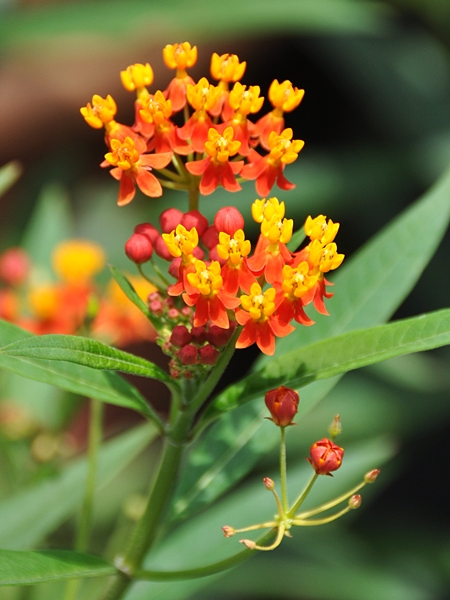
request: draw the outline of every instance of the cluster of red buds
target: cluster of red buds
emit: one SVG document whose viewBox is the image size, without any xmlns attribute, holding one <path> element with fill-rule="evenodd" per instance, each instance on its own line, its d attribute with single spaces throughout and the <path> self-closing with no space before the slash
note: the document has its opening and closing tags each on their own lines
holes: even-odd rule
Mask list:
<svg viewBox="0 0 450 600">
<path fill-rule="evenodd" d="M 280 462 L 281 498 L 277 494 L 274 481 L 266 476 L 263 480 L 265 488 L 273 494 L 277 507 L 277 514 L 274 520 L 238 529 L 228 526 L 221 527 L 225 537 L 231 537 L 238 533 L 263 529 L 272 529 L 276 534 L 274 541 L 269 545 L 260 545 L 252 540 L 246 539 L 239 540 L 249 549 L 266 551 L 276 549 L 285 536 L 291 537 L 290 531 L 293 526 L 310 526 L 321 525 L 334 521 L 347 513 L 360 507 L 362 502 L 362 496 L 358 493 L 365 485 L 373 483 L 381 472 L 377 469 L 373 469 L 364 475 L 364 479 L 354 487 L 336 498 L 307 511 L 297 512 L 306 499 L 319 475 L 330 475 L 341 467 L 344 450 L 334 443 L 334 438 L 341 433 L 340 415 L 336 415 L 328 430 L 332 439 L 324 438 L 313 444 L 310 449 L 310 455 L 307 459 L 315 471 L 309 482 L 293 504 L 289 506 L 287 494 L 284 429 L 288 426 L 294 425 L 293 419 L 298 410 L 299 396 L 296 390 L 282 386 L 266 393 L 265 402 L 274 424 L 280 427 L 281 435 L 281 458 Z M 332 513 L 328 511 L 345 502 L 345 506 L 336 512 Z M 313 518 L 322 513 L 326 514 L 320 518 Z"/>
<path fill-rule="evenodd" d="M 194 65 L 197 59 L 197 49 L 186 42 L 166 46 L 163 51 L 164 62 L 169 69 L 174 69 L 177 73 L 166 89 L 150 93 L 148 87 L 152 85 L 154 77 L 150 64 L 133 64 L 120 73 L 122 83 L 127 90 L 136 93 L 135 108 L 135 122 L 131 127 L 115 121 L 117 107 L 113 97 L 93 95 L 92 102 L 81 108 L 81 114 L 92 128 L 105 128 L 105 140 L 109 149 L 101 166 L 112 167 L 110 174 L 120 182 L 118 205 L 125 205 L 134 198 L 136 184 L 146 196 L 157 197 L 162 195 L 162 187 L 187 190 L 192 194 L 210 195 L 220 184 L 230 192 L 240 191 L 241 187 L 238 180 L 255 180 L 257 193 L 266 197 L 275 183 L 284 191 L 296 187 L 285 178 L 283 172 L 286 165 L 295 161 L 304 145 L 303 140 L 293 140 L 293 130 L 284 126 L 284 113 L 294 110 L 303 99 L 304 90 L 294 87 L 290 81 L 272 81 L 268 94 L 273 109 L 254 123 L 249 117 L 260 111 L 264 102 L 259 86 L 248 86 L 240 83 L 247 65 L 234 54 L 212 55 L 210 73 L 218 83 L 214 86 L 203 76 L 196 84 L 186 70 Z M 259 145 L 268 154 L 262 155 L 254 149 Z M 153 174 L 152 169 L 158 171 L 158 178 Z"/>
</svg>

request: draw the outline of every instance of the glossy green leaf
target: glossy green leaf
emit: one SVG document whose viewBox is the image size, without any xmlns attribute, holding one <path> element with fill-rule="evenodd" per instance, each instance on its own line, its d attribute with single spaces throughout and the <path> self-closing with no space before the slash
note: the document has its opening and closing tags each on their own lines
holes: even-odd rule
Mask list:
<svg viewBox="0 0 450 600">
<path fill-rule="evenodd" d="M 206 419 L 214 411 L 220 412 L 228 410 L 281 385 L 297 389 L 317 380 L 329 378 L 359 368 L 401 355 L 427 350 L 450 344 L 450 308 L 428 314 L 360 331 L 351 332 L 313 344 L 274 359 L 259 370 L 220 395 L 206 412 Z"/>
<path fill-rule="evenodd" d="M 10 356 L 59 361 L 65 361 L 100 370 L 114 370 L 155 379 L 168 384 L 172 381 L 169 375 L 157 366 L 144 359 L 94 340 L 78 336 L 53 334 L 49 335 L 35 336 L 1 347 L 0 353 L 6 356 Z"/>
<path fill-rule="evenodd" d="M 60 550 L 30 551 L 22 551 L 0 550 L 0 586 L 13 585 L 28 585 L 36 583 L 69 579 L 97 577 L 111 575 L 117 572 L 114 566 L 100 558 L 86 554 Z"/>
<path fill-rule="evenodd" d="M 11 371 L 27 378 L 51 384 L 71 392 L 135 410 L 150 418 L 155 418 L 146 401 L 135 387 L 114 372 L 100 371 L 63 361 L 47 360 L 41 360 L 19 356 L 8 356 L 0 352 L 0 367 Z M 34 338 L 31 334 L 9 323 L 0 320 L 0 345 L 7 345 L 20 340 L 26 341 Z"/>
<path fill-rule="evenodd" d="M 22 172 L 21 164 L 15 161 L 12 161 L 0 167 L 0 196 L 7 192 L 10 187 L 17 181 L 20 176 Z"/>
<path fill-rule="evenodd" d="M 25 490 L 19 492 L 0 502 L 0 538 L 2 547 L 8 549 L 26 549 L 40 544 L 47 535 L 52 532 L 78 510 L 82 501 L 87 471 L 87 461 L 84 457 L 73 460 L 59 475 L 41 482 Z M 97 489 L 102 489 L 121 471 L 129 465 L 133 460 L 157 435 L 156 428 L 151 424 L 145 424 L 104 443 L 100 451 L 98 473 Z"/>
</svg>

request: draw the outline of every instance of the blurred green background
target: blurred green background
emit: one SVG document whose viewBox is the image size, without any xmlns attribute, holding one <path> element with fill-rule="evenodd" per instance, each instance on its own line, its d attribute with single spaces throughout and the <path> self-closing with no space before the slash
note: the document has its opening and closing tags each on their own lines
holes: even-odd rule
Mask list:
<svg viewBox="0 0 450 600">
<path fill-rule="evenodd" d="M 52 196 L 58 206 L 70 202 L 69 234 L 93 239 L 104 245 L 111 263 L 129 269 L 122 247 L 136 223 L 156 219 L 161 210 L 172 205 L 186 211 L 185 199 L 166 192 L 161 200 L 152 200 L 139 193 L 129 208 L 116 207 L 117 183 L 98 167 L 105 151 L 102 134 L 86 126 L 78 111 L 95 94 L 112 94 L 119 106 L 118 121 L 133 123 L 133 97 L 121 88 L 118 71 L 135 62 L 150 62 L 156 73 L 152 91 L 166 86 L 172 74 L 163 65 L 161 48 L 168 43 L 187 40 L 199 47 L 199 60 L 191 75 L 195 78 L 208 73 L 210 53 L 233 52 L 248 63 L 243 83 L 260 86 L 264 95 L 273 79 L 288 79 L 306 92 L 302 105 L 285 120 L 306 145 L 297 162 L 285 171 L 298 186 L 293 192 L 280 194 L 298 227 L 307 215 L 322 213 L 341 223 L 339 250 L 349 255 L 427 189 L 450 164 L 450 0 L 298 0 L 146 1 L 121 2 L 116 0 L 83 2 L 1 0 L 0 13 L 0 165 L 17 158 L 23 166 L 23 176 L 0 201 L 0 250 L 19 242 L 40 198 Z M 142 583 L 133 598 L 253 599 L 262 598 L 310 600 L 447 599 L 450 587 L 450 528 L 446 484 L 448 476 L 447 433 L 450 420 L 448 350 L 401 358 L 348 376 L 289 434 L 289 464 L 302 464 L 311 442 L 324 435 L 334 413 L 340 412 L 345 430 L 339 441 L 352 455 L 364 440 L 376 438 L 382 450 L 373 451 L 393 455 L 376 485 L 368 491 L 362 508 L 338 524 L 296 532 L 276 553 L 260 555 L 225 576 L 152 589 Z M 448 237 L 423 275 L 422 280 L 397 313 L 396 319 L 448 306 L 450 249 Z M 229 504 L 239 502 L 244 513 L 252 514 L 251 500 L 262 476 L 274 473 L 277 459 L 272 450 Z M 239 197 L 220 191 L 202 201 L 201 208 L 210 218 L 220 204 L 236 202 L 246 217 L 256 192 L 250 182 Z M 53 585 L 22 592 L 0 590 L 2 600 L 58 598 L 58 587 Z M 117 493 L 108 497 L 111 507 L 96 524 L 100 533 L 108 529 L 124 498 Z M 130 486 L 146 489 L 145 457 L 133 467 L 136 480 Z M 194 538 L 200 547 L 217 534 L 203 522 Z M 180 542 L 177 548 L 169 546 L 164 559 L 194 550 Z M 242 357 L 234 365 L 235 377 L 242 373 Z M 227 497 L 222 502 L 218 515 L 227 514 Z M 52 543 L 66 543 L 63 530 Z M 371 468 L 370 447 L 362 453 Z M 49 231 L 48 236 L 58 238 L 61 232 Z"/>
</svg>

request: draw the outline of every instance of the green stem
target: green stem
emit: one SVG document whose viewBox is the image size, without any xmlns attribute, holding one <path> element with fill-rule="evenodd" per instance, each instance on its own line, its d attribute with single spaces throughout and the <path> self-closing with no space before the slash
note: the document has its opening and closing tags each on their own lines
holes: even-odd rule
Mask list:
<svg viewBox="0 0 450 600">
<path fill-rule="evenodd" d="M 176 190 L 186 191 L 188 189 L 187 185 L 183 183 L 183 184 L 170 181 L 163 180 L 158 178 L 159 183 L 160 182 L 161 186 L 169 189 Z"/>
<path fill-rule="evenodd" d="M 169 179 L 171 179 L 180 183 L 185 183 L 185 178 L 181 176 L 181 175 L 170 170 L 165 168 L 161 168 L 163 169 L 158 169 L 158 173 L 162 175 L 163 175 Z"/>
<path fill-rule="evenodd" d="M 199 200 L 199 190 L 198 186 L 193 187 L 195 188 L 190 188 L 189 191 L 189 211 L 194 210 L 198 210 Z"/>
<path fill-rule="evenodd" d="M 225 571 L 249 559 L 256 551 L 247 549 L 233 556 L 218 562 L 198 568 L 175 571 L 155 571 L 145 570 L 135 572 L 135 579 L 142 579 L 150 581 L 171 581 L 195 579 L 208 576 Z M 263 545 L 272 539 L 274 534 L 273 530 L 264 535 L 257 541 L 258 545 Z"/>
<path fill-rule="evenodd" d="M 87 459 L 88 457 L 88 470 L 84 497 L 81 514 L 77 529 L 74 550 L 78 552 L 84 552 L 88 549 L 92 523 L 93 509 L 98 463 L 98 454 L 102 437 L 103 403 L 95 399 L 90 399 L 90 415 Z M 81 580 L 70 580 L 67 585 L 64 597 L 64 600 L 74 600 L 77 596 L 78 591 L 81 584 Z"/>
<path fill-rule="evenodd" d="M 190 410 L 197 411 L 202 405 L 212 392 L 223 374 L 233 355 L 235 350 L 235 344 L 240 334 L 242 327 L 237 326 L 225 349 L 217 361 L 211 373 L 208 378 L 194 397 L 190 403 Z"/>
<path fill-rule="evenodd" d="M 164 275 L 157 265 L 153 258 L 152 259 L 151 257 L 150 262 L 153 268 L 156 273 L 161 279 L 168 288 L 171 284 L 167 278 Z"/>
<path fill-rule="evenodd" d="M 289 507 L 287 489 L 286 464 L 286 454 L 285 431 L 285 427 L 280 427 L 281 434 L 280 457 L 280 475 L 281 489 L 282 503 L 284 514 L 288 513 Z"/>
<path fill-rule="evenodd" d="M 292 507 L 285 516 L 291 519 L 295 513 L 306 498 L 314 484 L 317 479 L 318 475 L 319 474 L 315 473 L 314 474 L 311 479 Z"/>
<path fill-rule="evenodd" d="M 176 418 L 166 438 L 158 472 L 150 493 L 145 513 L 135 527 L 123 556 L 117 557 L 116 564 L 123 572 L 116 576 L 104 598 L 108 600 L 118 600 L 130 584 L 134 572 L 140 569 L 144 557 L 154 542 L 164 513 L 174 489 L 180 464 L 189 435 L 189 431 L 194 417 L 194 413 L 180 410 L 176 414 Z"/>
<path fill-rule="evenodd" d="M 306 511 L 295 516 L 295 518 L 300 519 L 306 519 L 310 517 L 330 509 L 336 506 L 342 502 L 346 500 L 355 494 L 366 485 L 365 480 L 347 492 L 328 502 L 322 504 L 313 509 Z"/>
</svg>

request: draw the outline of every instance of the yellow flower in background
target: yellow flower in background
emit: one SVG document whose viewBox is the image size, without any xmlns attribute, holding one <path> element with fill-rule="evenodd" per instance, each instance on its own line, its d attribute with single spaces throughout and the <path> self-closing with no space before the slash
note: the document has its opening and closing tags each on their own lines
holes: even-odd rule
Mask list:
<svg viewBox="0 0 450 600">
<path fill-rule="evenodd" d="M 101 246 L 91 241 L 80 239 L 73 239 L 64 241 L 57 245 L 52 254 L 52 264 L 55 272 L 61 280 L 67 283 L 77 285 L 82 285 L 87 283 L 98 273 L 102 270 L 106 262 L 106 256 Z"/>
</svg>

